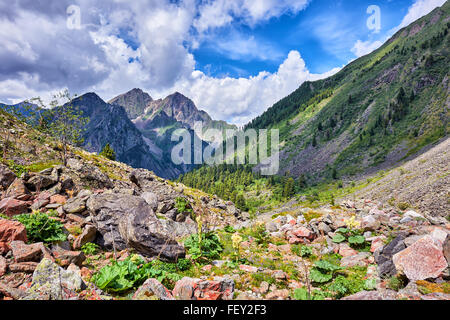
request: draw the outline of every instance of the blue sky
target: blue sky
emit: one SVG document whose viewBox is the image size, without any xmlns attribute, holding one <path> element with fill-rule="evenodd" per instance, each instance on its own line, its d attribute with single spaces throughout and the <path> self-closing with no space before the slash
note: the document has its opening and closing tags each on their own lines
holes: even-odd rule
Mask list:
<svg viewBox="0 0 450 320">
<path fill-rule="evenodd" d="M 204 72 L 214 76 L 246 77 L 257 74 L 261 71 L 275 72 L 291 50 L 296 50 L 300 52 L 309 70 L 313 73 L 323 73 L 335 67 L 340 67 L 356 57 L 351 50 L 357 40 L 368 41 L 383 40 L 389 31 L 398 26 L 414 1 L 410 0 L 387 0 L 377 1 L 369 0 L 357 1 L 351 0 L 345 1 L 319 0 L 310 2 L 305 10 L 301 11 L 296 14 L 288 13 L 279 17 L 274 17 L 253 27 L 242 25 L 237 21 L 233 24 L 215 31 L 199 48 L 192 51 L 196 59 L 198 68 Z M 367 28 L 366 22 L 370 15 L 366 13 L 367 8 L 374 4 L 379 6 L 381 10 L 381 31 L 377 34 Z M 254 54 L 250 54 L 241 48 L 224 47 L 249 42 L 249 48 L 255 49 Z M 216 43 L 222 42 L 223 47 Z"/>
<path fill-rule="evenodd" d="M 377 48 L 396 31 L 445 3 L 446 0 L 181 0 L 139 0 L 127 1 L 105 0 L 69 0 L 47 1 L 14 0 L 0 4 L 0 102 L 15 103 L 38 96 L 48 102 L 54 93 L 67 89 L 73 94 L 81 95 L 87 92 L 95 92 L 106 101 L 133 88 L 141 88 L 157 100 L 177 91 L 192 99 L 199 109 L 207 111 L 214 119 L 223 120 L 236 124 L 245 124 L 299 87 L 304 81 L 312 81 L 330 76 L 352 60 Z M 367 8 L 372 5 L 380 7 L 381 30 L 377 34 L 367 27 Z"/>
</svg>

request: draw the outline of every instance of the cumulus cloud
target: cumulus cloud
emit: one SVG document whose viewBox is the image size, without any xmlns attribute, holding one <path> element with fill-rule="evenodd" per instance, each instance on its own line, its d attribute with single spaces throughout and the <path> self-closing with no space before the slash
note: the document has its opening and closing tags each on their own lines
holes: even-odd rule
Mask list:
<svg viewBox="0 0 450 320">
<path fill-rule="evenodd" d="M 220 119 L 227 119 L 236 124 L 244 124 L 263 112 L 269 107 L 279 100 L 298 88 L 304 82 L 308 80 L 316 80 L 330 76 L 340 70 L 339 68 L 334 69 L 324 74 L 314 74 L 310 73 L 306 66 L 304 61 L 298 51 L 291 51 L 286 59 L 275 73 L 261 72 L 256 76 L 245 78 L 235 78 L 227 77 L 219 79 L 210 77 L 199 71 L 194 71 L 190 78 L 176 84 L 176 88 L 181 88 L 182 92 L 189 96 L 197 105 L 207 111 L 213 118 Z"/>
<path fill-rule="evenodd" d="M 216 78 L 195 69 L 196 62 L 190 50 L 215 28 L 224 26 L 236 20 L 251 27 L 261 22 L 286 13 L 296 13 L 307 6 L 309 0 L 222 0 L 201 2 L 194 0 L 175 1 L 163 0 L 110 1 L 90 0 L 60 0 L 55 6 L 49 2 L 18 0 L 9 5 L 0 4 L 0 91 L 0 101 L 12 103 L 36 96 L 49 97 L 51 93 L 67 88 L 73 93 L 82 94 L 88 91 L 94 91 L 107 100 L 134 87 L 141 87 L 156 97 L 176 91 L 180 91 L 194 100 L 199 107 L 205 109 L 215 118 L 242 124 L 261 113 L 272 104 L 297 88 L 302 82 L 326 76 L 313 74 L 309 72 L 299 52 L 293 50 L 274 73 L 262 71 L 258 75 L 247 78 Z M 251 37 L 230 36 L 227 46 L 216 46 L 218 50 L 231 58 L 240 59 L 246 56 L 258 60 L 282 59 L 284 55 L 267 44 Z M 73 3 L 81 7 L 81 30 L 68 30 L 66 8 Z"/>
<path fill-rule="evenodd" d="M 366 55 L 370 53 L 378 48 L 383 45 L 383 42 L 379 41 L 373 41 L 375 42 L 368 41 L 364 41 L 358 40 L 355 44 L 353 48 L 350 50 L 358 57 L 360 57 Z"/>
<path fill-rule="evenodd" d="M 407 15 L 403 19 L 397 30 L 407 26 L 418 19 L 426 15 L 436 8 L 442 6 L 447 0 L 417 0 L 409 9 Z"/>
</svg>

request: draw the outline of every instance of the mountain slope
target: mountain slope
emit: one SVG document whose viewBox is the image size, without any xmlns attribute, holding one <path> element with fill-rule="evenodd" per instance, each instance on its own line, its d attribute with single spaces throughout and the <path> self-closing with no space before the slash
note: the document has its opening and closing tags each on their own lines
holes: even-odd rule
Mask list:
<svg viewBox="0 0 450 320">
<path fill-rule="evenodd" d="M 398 32 L 378 50 L 351 63 L 334 76 L 320 81 L 306 82 L 292 94 L 277 103 L 265 113 L 248 124 L 246 128 L 271 128 L 280 130 L 281 151 L 281 174 L 288 173 L 296 178 L 304 174 L 309 180 L 314 181 L 364 173 L 390 167 L 405 157 L 415 153 L 425 146 L 447 135 L 449 127 L 450 87 L 449 77 L 450 55 L 449 51 L 450 3 L 446 4 Z"/>
</svg>

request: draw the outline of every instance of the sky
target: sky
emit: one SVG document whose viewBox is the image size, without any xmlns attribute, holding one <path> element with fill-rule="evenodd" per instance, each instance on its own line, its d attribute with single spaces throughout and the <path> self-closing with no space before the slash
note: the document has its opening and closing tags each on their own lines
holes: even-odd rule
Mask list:
<svg viewBox="0 0 450 320">
<path fill-rule="evenodd" d="M 73 95 L 95 92 L 106 101 L 133 88 L 142 88 L 155 99 L 163 98 L 177 90 L 193 100 L 199 109 L 205 110 L 215 119 L 241 125 L 261 114 L 279 100 L 298 88 L 303 82 L 329 77 L 351 61 L 376 49 L 398 30 L 445 3 L 445 0 L 199 0 L 14 0 L 0 2 L 0 102 L 15 103 L 38 96 L 48 101 L 51 95 L 67 88 Z"/>
</svg>

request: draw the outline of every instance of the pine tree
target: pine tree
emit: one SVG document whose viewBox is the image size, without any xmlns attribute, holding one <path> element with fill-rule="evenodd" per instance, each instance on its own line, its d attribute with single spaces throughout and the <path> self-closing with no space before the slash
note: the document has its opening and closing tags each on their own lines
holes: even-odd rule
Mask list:
<svg viewBox="0 0 450 320">
<path fill-rule="evenodd" d="M 108 159 L 115 161 L 116 159 L 116 154 L 112 147 L 111 147 L 109 143 L 108 142 L 102 150 L 100 154 L 102 156 L 103 156 Z"/>
</svg>

